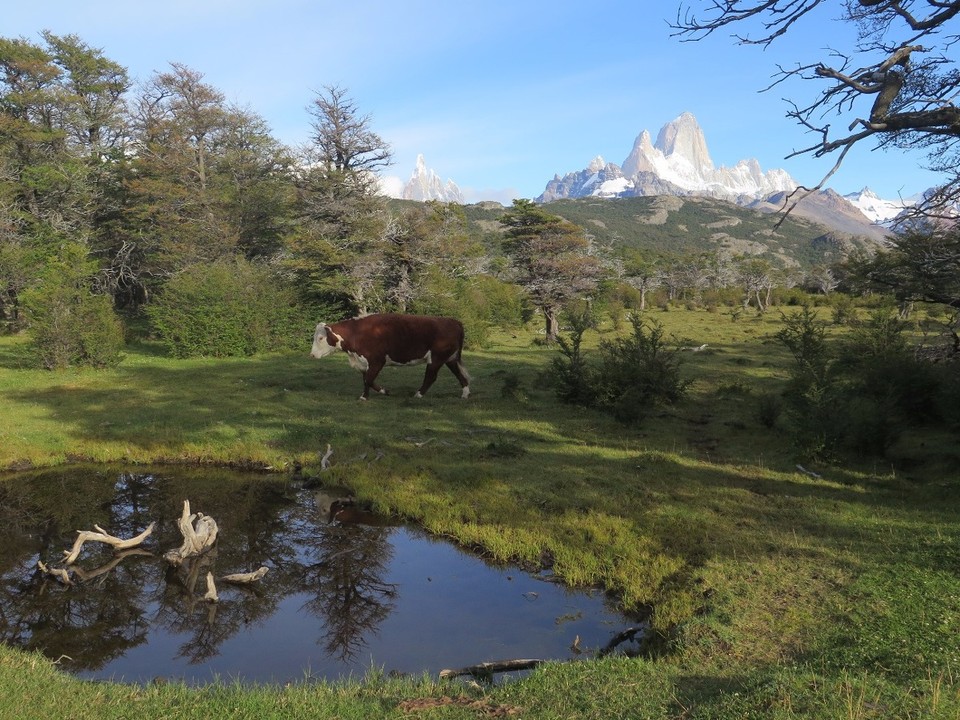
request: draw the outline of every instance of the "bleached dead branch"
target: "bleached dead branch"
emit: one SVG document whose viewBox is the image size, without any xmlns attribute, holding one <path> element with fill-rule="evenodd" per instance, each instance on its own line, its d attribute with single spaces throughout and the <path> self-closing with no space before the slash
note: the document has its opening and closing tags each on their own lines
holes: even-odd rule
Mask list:
<svg viewBox="0 0 960 720">
<path fill-rule="evenodd" d="M 208 551 L 216 542 L 218 527 L 214 519 L 201 513 L 191 514 L 189 500 L 185 500 L 182 514 L 178 522 L 178 526 L 185 540 L 179 549 L 167 552 L 164 556 L 165 560 L 174 565 L 180 565 L 188 558 L 200 555 Z"/>
<path fill-rule="evenodd" d="M 71 550 L 64 550 L 64 564 L 69 565 L 75 562 L 85 542 L 98 542 L 110 545 L 116 550 L 123 550 L 139 546 L 153 531 L 156 523 L 152 523 L 141 533 L 134 538 L 124 539 L 110 535 L 98 525 L 94 525 L 94 531 L 77 531 L 78 535 Z"/>
</svg>

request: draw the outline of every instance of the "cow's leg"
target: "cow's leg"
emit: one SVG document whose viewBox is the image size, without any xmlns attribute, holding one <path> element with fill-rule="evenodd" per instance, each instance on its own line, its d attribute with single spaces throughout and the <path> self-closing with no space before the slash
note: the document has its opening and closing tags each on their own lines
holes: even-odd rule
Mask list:
<svg viewBox="0 0 960 720">
<path fill-rule="evenodd" d="M 363 392 L 361 399 L 365 400 L 368 399 L 369 392 L 372 388 L 376 392 L 387 395 L 387 390 L 375 382 L 377 376 L 384 366 L 384 362 L 376 363 L 374 362 L 369 364 L 363 374 L 364 386 Z"/>
<path fill-rule="evenodd" d="M 470 378 L 468 373 L 459 356 L 447 362 L 446 365 L 453 373 L 461 384 L 462 389 L 461 398 L 467 399 L 470 393 L 469 386 Z"/>
<path fill-rule="evenodd" d="M 429 362 L 427 366 L 425 373 L 423 382 L 419 390 L 416 392 L 414 397 L 422 397 L 436 380 L 440 368 L 443 363 L 439 363 Z"/>
</svg>

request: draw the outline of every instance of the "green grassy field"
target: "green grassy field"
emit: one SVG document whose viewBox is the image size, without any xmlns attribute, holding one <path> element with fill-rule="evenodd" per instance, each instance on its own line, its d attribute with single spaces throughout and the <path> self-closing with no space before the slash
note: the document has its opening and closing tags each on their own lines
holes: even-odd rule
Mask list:
<svg viewBox="0 0 960 720">
<path fill-rule="evenodd" d="M 0 648 L 0 717 L 207 717 L 842 718 L 960 717 L 960 519 L 956 439 L 907 437 L 884 459 L 855 458 L 842 465 L 814 465 L 796 455 L 788 428 L 768 428 L 758 419 L 761 396 L 782 391 L 790 365 L 786 351 L 773 337 L 781 323 L 776 313 L 734 321 L 726 312 L 675 310 L 650 313 L 684 346 L 708 345 L 702 352 L 683 353 L 682 373 L 692 381 L 686 398 L 674 407 L 653 409 L 640 425 L 622 425 L 606 415 L 559 403 L 543 379 L 555 351 L 537 344 L 532 333 L 498 332 L 466 354 L 474 394 L 464 403 L 452 375 L 443 374 L 426 398 L 413 400 L 422 370 L 390 367 L 380 378 L 393 395 L 358 403 L 362 381 L 341 356 L 315 362 L 304 352 L 233 360 L 171 360 L 151 342 L 132 345 L 120 366 L 106 371 L 74 370 L 58 373 L 26 369 L 24 339 L 0 338 L 0 469 L 87 461 L 119 463 L 211 463 L 320 474 L 320 458 L 330 444 L 332 467 L 322 476 L 377 509 L 401 514 L 494 558 L 550 567 L 569 584 L 607 586 L 628 610 L 651 609 L 659 637 L 649 657 L 543 665 L 525 679 L 480 689 L 429 678 L 397 679 L 375 676 L 357 684 L 191 690 L 171 685 L 142 688 L 75 681 L 39 657 Z"/>
</svg>

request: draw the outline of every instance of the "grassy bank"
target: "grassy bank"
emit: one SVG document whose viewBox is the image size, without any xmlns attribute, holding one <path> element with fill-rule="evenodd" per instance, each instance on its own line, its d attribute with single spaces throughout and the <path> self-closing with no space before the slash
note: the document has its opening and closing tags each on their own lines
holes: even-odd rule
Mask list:
<svg viewBox="0 0 960 720">
<path fill-rule="evenodd" d="M 523 717 L 959 717 L 960 661 L 960 509 L 950 438 L 907 438 L 889 457 L 915 457 L 908 473 L 888 461 L 855 460 L 842 466 L 812 466 L 796 456 L 786 427 L 767 428 L 759 419 L 760 397 L 783 389 L 790 359 L 775 338 L 778 316 L 735 320 L 722 313 L 675 310 L 653 314 L 685 346 L 708 348 L 684 355 L 683 373 L 694 382 L 681 405 L 653 412 L 638 426 L 624 426 L 604 415 L 560 404 L 542 380 L 552 354 L 526 334 L 497 333 L 467 355 L 474 395 L 463 403 L 453 376 L 442 375 L 426 399 L 413 400 L 421 369 L 387 369 L 381 380 L 395 394 L 359 403 L 360 379 L 341 356 L 314 362 L 304 353 L 239 360 L 172 360 L 150 342 L 131 346 L 122 364 L 112 370 L 53 373 L 26 369 L 23 339 L 0 338 L 0 468 L 60 464 L 76 460 L 130 463 L 176 462 L 234 464 L 319 474 L 319 458 L 331 446 L 333 467 L 322 476 L 379 509 L 402 514 L 497 558 L 547 565 L 571 584 L 603 584 L 629 609 L 651 608 L 661 639 L 656 658 L 549 665 L 524 680 L 481 692 L 428 680 L 371 679 L 355 685 L 244 689 L 225 686 L 196 692 L 173 686 L 139 688 L 74 682 L 37 657 L 6 650 L 0 651 L 0 716 L 20 717 L 23 697 L 39 717 L 186 717 L 227 715 L 239 717 L 479 717 L 511 712 Z"/>
</svg>

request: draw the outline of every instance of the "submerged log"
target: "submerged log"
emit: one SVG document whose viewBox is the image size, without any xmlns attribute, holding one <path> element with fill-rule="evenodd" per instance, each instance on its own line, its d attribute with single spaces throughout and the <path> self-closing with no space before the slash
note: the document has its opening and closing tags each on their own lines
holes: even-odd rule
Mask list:
<svg viewBox="0 0 960 720">
<path fill-rule="evenodd" d="M 175 566 L 181 565 L 186 559 L 204 554 L 213 547 L 216 541 L 218 530 L 217 522 L 211 516 L 206 516 L 201 513 L 191 513 L 189 500 L 185 500 L 182 514 L 177 524 L 185 540 L 179 549 L 168 551 L 164 556 L 165 560 Z"/>
<path fill-rule="evenodd" d="M 219 579 L 225 582 L 239 584 L 250 584 L 259 580 L 268 572 L 269 568 L 265 566 L 261 566 L 258 570 L 244 573 L 237 573 L 224 576 Z"/>
<path fill-rule="evenodd" d="M 74 576 L 79 583 L 86 583 L 110 572 L 126 558 L 136 556 L 145 556 L 152 557 L 153 553 L 143 549 L 134 547 L 115 553 L 114 557 L 107 563 L 97 568 L 88 571 L 78 567 L 71 568 Z"/>
<path fill-rule="evenodd" d="M 64 564 L 69 565 L 75 562 L 85 542 L 98 542 L 110 545 L 116 550 L 123 550 L 139 546 L 153 531 L 156 523 L 151 523 L 144 531 L 135 537 L 124 539 L 110 535 L 98 525 L 94 525 L 94 531 L 79 531 L 73 546 L 70 550 L 64 550 Z"/>
<path fill-rule="evenodd" d="M 598 653 L 598 657 L 603 657 L 608 655 L 614 651 L 617 647 L 623 643 L 634 639 L 639 634 L 648 631 L 650 627 L 644 626 L 635 626 L 626 629 L 613 636 L 608 642 Z"/>
</svg>

